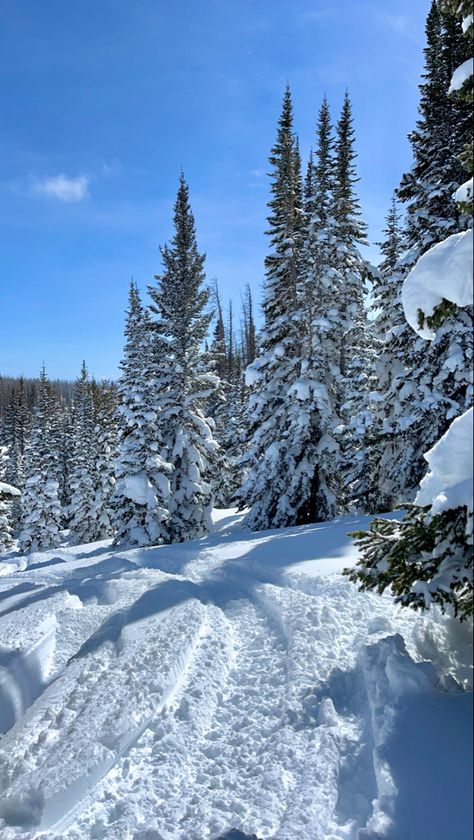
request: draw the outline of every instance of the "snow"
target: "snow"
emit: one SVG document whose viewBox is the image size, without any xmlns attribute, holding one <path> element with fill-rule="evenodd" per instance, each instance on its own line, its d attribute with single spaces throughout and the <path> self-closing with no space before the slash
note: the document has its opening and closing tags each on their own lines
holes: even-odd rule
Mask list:
<svg viewBox="0 0 474 840">
<path fill-rule="evenodd" d="M 473 14 L 469 14 L 463 19 L 462 24 L 462 29 L 463 33 L 466 33 L 473 22 Z"/>
<path fill-rule="evenodd" d="M 469 511 L 473 511 L 473 409 L 471 408 L 453 421 L 447 431 L 435 445 L 424 456 L 429 466 L 429 471 L 420 484 L 420 488 L 416 497 L 416 503 L 423 506 L 430 505 L 433 514 L 465 505 Z"/>
<path fill-rule="evenodd" d="M 19 490 L 13 486 L 9 484 L 4 482 L 0 482 L 0 494 L 11 497 L 16 497 L 21 495 Z"/>
<path fill-rule="evenodd" d="M 108 541 L 21 556 L 9 553 L 0 582 L 0 718 L 5 734 L 0 737 L 0 837 L 5 840 L 211 840 L 249 837 L 265 840 L 344 840 L 406 837 L 435 840 L 465 836 L 470 823 L 469 746 L 469 630 L 435 611 L 423 615 L 395 606 L 391 597 L 360 592 L 340 571 L 357 558 L 347 531 L 366 528 L 370 517 L 350 517 L 308 526 L 261 532 L 244 530 L 245 511 L 215 511 L 213 531 L 207 538 L 154 548 L 113 548 Z"/>
<path fill-rule="evenodd" d="M 124 479 L 120 480 L 119 485 L 120 492 L 127 498 L 140 505 L 146 505 L 154 500 L 156 495 L 147 475 L 143 473 L 139 473 L 134 475 L 127 475 Z"/>
<path fill-rule="evenodd" d="M 458 67 L 457 67 L 453 74 L 448 92 L 452 93 L 461 89 L 466 81 L 474 74 L 474 58 L 469 58 Z"/>
<path fill-rule="evenodd" d="M 463 307 L 473 304 L 473 289 L 472 285 L 473 265 L 473 234 L 471 229 L 461 233 L 454 234 L 433 247 L 421 257 L 405 279 L 402 290 L 402 301 L 406 319 L 410 325 L 422 338 L 433 340 L 436 333 L 425 324 L 421 328 L 419 324 L 419 312 L 422 311 L 425 317 L 431 316 L 436 307 L 445 299 Z"/>
<path fill-rule="evenodd" d="M 454 199 L 459 203 L 464 202 L 466 203 L 472 201 L 473 197 L 473 176 L 465 182 L 455 191 L 454 195 Z"/>
</svg>

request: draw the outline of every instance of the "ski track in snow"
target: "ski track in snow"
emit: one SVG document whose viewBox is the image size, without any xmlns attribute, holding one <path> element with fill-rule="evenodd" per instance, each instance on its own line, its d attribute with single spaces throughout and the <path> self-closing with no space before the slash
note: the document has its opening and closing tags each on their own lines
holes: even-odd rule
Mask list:
<svg viewBox="0 0 474 840">
<path fill-rule="evenodd" d="M 339 572 L 353 557 L 346 533 L 354 524 L 349 522 L 262 534 L 239 533 L 239 516 L 226 512 L 216 533 L 205 540 L 157 549 L 113 550 L 105 543 L 46 552 L 28 559 L 10 556 L 0 581 L 0 725 L 6 733 L 0 740 L 0 835 L 3 840 L 217 840 L 232 829 L 266 840 L 349 840 L 390 836 L 398 790 L 384 753 L 401 695 L 436 691 L 442 675 L 455 672 L 449 651 L 447 622 L 396 608 L 389 598 L 361 593 Z M 321 561 L 321 574 L 315 572 L 315 558 Z"/>
</svg>

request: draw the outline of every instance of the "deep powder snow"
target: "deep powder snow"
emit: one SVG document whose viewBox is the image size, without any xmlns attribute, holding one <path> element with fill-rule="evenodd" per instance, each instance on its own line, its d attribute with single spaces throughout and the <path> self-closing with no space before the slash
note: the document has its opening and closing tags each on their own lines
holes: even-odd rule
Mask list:
<svg viewBox="0 0 474 840">
<path fill-rule="evenodd" d="M 0 737 L 0 835 L 3 840 L 32 838 L 78 840 L 202 840 L 255 838 L 281 840 L 355 840 L 359 838 L 438 840 L 470 837 L 470 713 L 469 629 L 433 611 L 428 617 L 395 606 L 389 596 L 360 593 L 340 572 L 356 558 L 346 531 L 367 526 L 368 517 L 262 533 L 243 532 L 236 511 L 217 512 L 215 530 L 207 539 L 152 549 L 113 550 L 107 542 L 61 549 L 23 557 L 11 553 L 0 566 L 0 727 L 6 734 Z"/>
</svg>

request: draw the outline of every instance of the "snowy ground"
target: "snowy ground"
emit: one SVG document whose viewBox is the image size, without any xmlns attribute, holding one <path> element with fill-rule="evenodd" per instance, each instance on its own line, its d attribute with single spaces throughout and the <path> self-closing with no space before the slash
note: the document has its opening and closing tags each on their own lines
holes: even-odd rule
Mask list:
<svg viewBox="0 0 474 840">
<path fill-rule="evenodd" d="M 472 694 L 462 689 L 470 678 L 468 629 L 434 615 L 428 618 L 394 607 L 389 597 L 361 594 L 339 571 L 355 559 L 346 531 L 366 525 L 364 518 L 256 534 L 242 531 L 238 514 L 221 511 L 211 537 L 182 545 L 138 550 L 112 550 L 107 542 L 22 557 L 13 555 L 0 565 L 0 730 L 7 734 L 0 736 L 0 837 L 78 840 L 197 840 L 252 837 L 280 840 L 349 840 L 385 837 L 395 840 L 467 840 L 470 836 L 470 731 Z"/>
</svg>

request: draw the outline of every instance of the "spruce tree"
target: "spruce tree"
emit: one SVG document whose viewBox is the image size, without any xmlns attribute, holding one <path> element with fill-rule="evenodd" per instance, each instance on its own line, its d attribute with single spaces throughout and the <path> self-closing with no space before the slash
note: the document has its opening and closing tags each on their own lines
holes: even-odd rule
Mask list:
<svg viewBox="0 0 474 840">
<path fill-rule="evenodd" d="M 9 403 L 5 411 L 4 420 L 5 433 L 3 438 L 8 447 L 8 457 L 5 467 L 4 480 L 21 491 L 24 485 L 25 477 L 24 472 L 25 452 L 30 432 L 31 422 L 30 410 L 28 404 L 24 378 L 20 377 L 13 387 Z M 12 527 L 17 527 L 21 513 L 20 495 L 11 500 L 10 511 Z"/>
<path fill-rule="evenodd" d="M 169 540 L 168 525 L 169 479 L 171 467 L 166 458 L 158 411 L 160 394 L 169 384 L 163 376 L 163 348 L 152 347 L 150 324 L 145 316 L 136 284 L 132 280 L 129 292 L 129 304 L 125 329 L 126 340 L 118 385 L 118 398 L 119 432 L 118 451 L 115 463 L 115 487 L 111 501 L 116 544 L 137 545 L 156 545 Z"/>
<path fill-rule="evenodd" d="M 10 549 L 13 543 L 13 504 L 20 496 L 20 491 L 9 483 L 5 481 L 8 465 L 11 459 L 7 447 L 0 446 L 0 553 Z"/>
<path fill-rule="evenodd" d="M 236 490 L 240 483 L 236 478 L 234 458 L 233 458 L 236 441 L 233 419 L 236 383 L 235 378 L 236 358 L 234 342 L 232 303 L 229 303 L 229 314 L 226 325 L 217 284 L 214 290 L 216 309 L 216 320 L 210 352 L 211 370 L 218 376 L 219 388 L 214 389 L 210 400 L 206 406 L 206 411 L 214 423 L 211 427 L 219 447 L 215 453 L 214 466 L 213 496 L 215 505 L 220 508 L 225 508 L 231 505 Z"/>
<path fill-rule="evenodd" d="M 111 502 L 115 487 L 115 462 L 117 454 L 118 433 L 117 392 L 115 385 L 110 382 L 102 382 L 98 389 L 96 417 L 94 431 L 94 447 L 96 454 L 94 477 L 95 491 L 95 497 L 93 513 L 96 525 L 96 533 L 97 539 L 104 539 L 114 535 L 113 516 Z"/>
<path fill-rule="evenodd" d="M 70 520 L 71 486 L 70 481 L 73 465 L 74 443 L 74 432 L 73 413 L 70 406 L 62 404 L 62 409 L 58 419 L 59 429 L 58 428 L 59 448 L 58 478 L 59 484 L 59 496 L 61 504 L 63 520 L 63 527 L 68 529 Z"/>
<path fill-rule="evenodd" d="M 454 311 L 452 307 L 437 330 L 434 340 L 428 343 L 414 333 L 405 321 L 401 305 L 401 289 L 404 278 L 416 259 L 434 243 L 465 227 L 466 221 L 453 198 L 454 192 L 466 175 L 461 160 L 466 134 L 466 103 L 457 101 L 458 96 L 448 94 L 451 72 L 465 57 L 469 39 L 462 44 L 461 26 L 447 9 L 441 11 L 434 2 L 427 19 L 424 81 L 420 86 L 420 116 L 416 129 L 410 136 L 414 161 L 412 170 L 403 176 L 398 194 L 407 205 L 407 222 L 405 245 L 410 249 L 398 261 L 395 267 L 382 268 L 382 276 L 386 277 L 385 291 L 379 290 L 379 301 L 383 309 L 375 325 L 386 334 L 382 376 L 378 387 L 380 403 L 385 415 L 379 422 L 381 433 L 377 444 L 380 449 L 378 475 L 375 486 L 383 510 L 405 501 L 412 501 L 418 485 L 426 470 L 424 454 L 446 431 L 452 419 L 469 406 L 472 396 L 472 308 Z"/>
<path fill-rule="evenodd" d="M 337 312 L 335 330 L 340 370 L 338 399 L 336 405 L 342 421 L 339 429 L 341 453 L 341 501 L 345 507 L 365 507 L 370 489 L 368 466 L 368 453 L 374 418 L 368 397 L 374 386 L 374 354 L 373 331 L 368 321 L 364 300 L 367 284 L 374 271 L 360 253 L 359 246 L 366 243 L 366 226 L 361 217 L 360 204 L 355 191 L 358 180 L 356 169 L 355 135 L 350 98 L 346 92 L 336 129 L 334 197 L 332 210 L 335 247 L 334 263 L 338 279 L 334 304 Z"/>
<path fill-rule="evenodd" d="M 473 517 L 472 474 L 473 410 L 471 406 L 452 422 L 439 440 L 424 455 L 430 469 L 422 481 L 415 501 L 401 521 L 374 520 L 368 532 L 357 532 L 353 535 L 360 549 L 360 558 L 355 568 L 344 571 L 363 589 L 377 589 L 380 593 L 389 586 L 400 604 L 427 610 L 433 602 L 462 620 L 473 615 L 473 573 L 474 557 L 472 533 Z M 419 327 L 426 321 L 437 334 L 430 347 L 436 347 L 437 337 L 457 332 L 450 340 L 459 341 L 445 364 L 445 370 L 459 372 L 462 381 L 463 359 L 460 349 L 463 336 L 462 319 L 468 312 L 452 305 L 458 299 L 459 272 L 472 273 L 472 256 L 466 248 L 464 253 L 465 265 L 460 268 L 458 252 L 455 265 L 442 263 L 444 299 L 433 313 L 420 312 Z M 432 272 L 440 269 L 439 248 L 434 248 L 424 258 L 423 288 L 427 278 L 427 258 Z M 447 237 L 443 244 L 468 238 L 473 236 L 470 231 Z M 415 267 L 406 283 L 416 284 L 420 282 L 419 266 Z M 472 36 L 472 15 L 464 30 Z M 470 10 L 460 3 L 460 14 L 468 14 Z M 455 395 L 458 399 L 456 378 L 451 381 Z M 432 276 L 432 285 L 439 286 L 440 277 Z M 464 383 L 469 375 L 464 371 Z M 457 398 L 452 405 L 458 408 Z"/>
<path fill-rule="evenodd" d="M 268 205 L 270 212 L 268 219 L 271 250 L 265 261 L 266 274 L 263 307 L 265 321 L 260 340 L 260 354 L 247 371 L 247 380 L 251 388 L 248 407 L 249 427 L 249 443 L 245 458 L 248 471 L 239 495 L 240 505 L 252 508 L 246 520 L 253 529 L 282 527 L 299 520 L 301 501 L 293 494 L 292 480 L 295 476 L 293 452 L 296 430 L 292 426 L 298 415 L 294 395 L 289 392 L 298 378 L 301 348 L 301 325 L 298 321 L 303 232 L 303 200 L 298 148 L 293 128 L 293 111 L 291 94 L 288 86 L 284 95 L 276 142 L 271 151 L 271 198 Z"/>
<path fill-rule="evenodd" d="M 409 136 L 414 158 L 412 169 L 403 175 L 398 192 L 399 198 L 406 204 L 407 219 L 406 242 L 411 251 L 410 260 L 411 264 L 434 243 L 465 226 L 465 221 L 454 198 L 454 192 L 465 179 L 463 165 L 460 155 L 470 133 L 470 104 L 449 95 L 449 86 L 453 70 L 469 56 L 469 42 L 463 37 L 460 23 L 449 10 L 440 10 L 438 3 L 433 0 L 427 19 L 426 28 L 425 67 L 420 91 L 419 118 L 415 129 Z"/>
<path fill-rule="evenodd" d="M 177 542 L 203 536 L 210 529 L 213 500 L 212 487 L 217 447 L 210 425 L 203 410 L 218 386 L 218 378 L 210 369 L 209 356 L 202 351 L 212 316 L 209 306 L 210 290 L 205 286 L 204 255 L 198 251 L 194 217 L 190 206 L 188 186 L 182 173 L 174 209 L 174 234 L 170 242 L 161 248 L 163 272 L 156 277 L 157 286 L 148 287 L 152 303 L 150 307 L 155 355 L 161 356 L 167 385 L 158 394 L 158 424 L 172 468 L 170 480 L 169 515 L 167 525 L 169 541 Z"/>
<path fill-rule="evenodd" d="M 33 416 L 33 423 L 31 435 L 25 454 L 25 471 L 26 479 L 21 501 L 21 514 L 19 540 L 19 548 L 23 552 L 53 548 L 60 544 L 61 509 L 58 493 L 59 487 L 57 477 L 59 457 L 54 432 L 54 416 L 57 409 L 44 366 L 40 374 L 38 390 L 38 400 Z"/>
<path fill-rule="evenodd" d="M 244 367 L 252 364 L 256 357 L 257 353 L 257 333 L 254 318 L 252 293 L 249 284 L 246 284 L 242 304 L 242 319 L 243 329 L 242 352 L 242 363 Z"/>
<path fill-rule="evenodd" d="M 409 475 L 413 453 L 406 428 L 401 428 L 396 420 L 400 407 L 399 393 L 406 381 L 407 371 L 404 359 L 404 344 L 400 337 L 400 330 L 404 338 L 407 329 L 401 302 L 401 291 L 404 273 L 399 267 L 404 245 L 397 200 L 393 197 L 386 219 L 383 240 L 378 244 L 382 255 L 377 271 L 373 275 L 372 303 L 374 348 L 376 357 L 374 386 L 369 403 L 374 415 L 374 422 L 367 443 L 367 471 L 370 476 L 370 484 L 366 501 L 366 509 L 370 512 L 381 512 L 392 510 L 399 502 L 410 481 Z"/>
<path fill-rule="evenodd" d="M 90 542 L 98 538 L 94 514 L 95 502 L 95 487 L 94 476 L 97 453 L 95 448 L 94 433 L 95 418 L 91 384 L 86 364 L 83 362 L 80 376 L 75 384 L 73 402 L 73 445 L 69 483 L 71 499 L 69 509 L 69 515 L 70 539 L 77 544 Z"/>
</svg>

